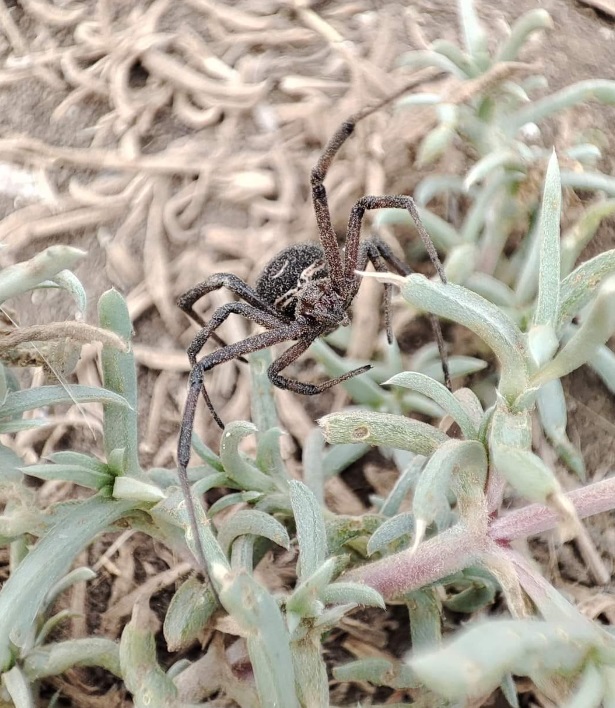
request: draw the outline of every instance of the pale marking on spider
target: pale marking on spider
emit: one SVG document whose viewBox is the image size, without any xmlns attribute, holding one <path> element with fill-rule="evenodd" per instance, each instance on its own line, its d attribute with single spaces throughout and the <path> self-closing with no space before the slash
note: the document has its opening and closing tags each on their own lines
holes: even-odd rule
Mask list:
<svg viewBox="0 0 615 708">
<path fill-rule="evenodd" d="M 304 269 L 299 276 L 296 286 L 285 293 L 275 300 L 274 307 L 282 312 L 294 307 L 306 285 L 311 282 L 316 282 L 327 277 L 328 273 L 325 262 L 321 259 Z M 283 268 L 288 267 L 288 260 Z"/>
<path fill-rule="evenodd" d="M 286 260 L 282 266 L 279 271 L 272 276 L 275 279 L 281 277 L 288 268 L 289 266 L 289 260 Z"/>
</svg>

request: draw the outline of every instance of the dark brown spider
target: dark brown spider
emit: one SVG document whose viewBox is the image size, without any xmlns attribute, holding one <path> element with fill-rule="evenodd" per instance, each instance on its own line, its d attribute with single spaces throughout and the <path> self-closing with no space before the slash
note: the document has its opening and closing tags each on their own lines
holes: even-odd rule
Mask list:
<svg viewBox="0 0 615 708">
<path fill-rule="evenodd" d="M 306 395 L 317 394 L 372 368 L 366 365 L 319 384 L 306 383 L 284 377 L 281 372 L 305 352 L 313 341 L 350 322 L 348 312 L 361 284 L 361 277 L 355 272 L 364 270 L 370 261 L 379 272 L 387 272 L 389 268 L 401 275 L 411 274 L 411 268 L 396 256 L 384 241 L 375 237 L 360 241 L 361 220 L 367 209 L 404 208 L 410 213 L 431 260 L 444 283 L 446 278 L 434 246 L 420 220 L 412 197 L 402 195 L 364 196 L 351 209 L 344 250 L 341 254 L 332 224 L 323 182 L 337 152 L 352 133 L 357 122 L 380 108 L 397 96 L 399 92 L 376 105 L 354 114 L 341 125 L 329 141 L 311 173 L 311 190 L 320 243 L 293 245 L 282 250 L 267 264 L 253 288 L 231 273 L 214 274 L 179 298 L 178 306 L 201 327 L 187 351 L 191 366 L 188 393 L 181 425 L 178 447 L 179 476 L 188 504 L 192 529 L 196 536 L 197 528 L 187 478 L 195 413 L 199 395 L 203 397 L 216 423 L 223 429 L 224 425 L 214 408 L 204 384 L 205 373 L 222 363 L 286 341 L 296 341 L 268 369 L 269 380 L 277 387 Z M 232 314 L 239 314 L 265 328 L 264 332 L 253 335 L 234 344 L 225 345 L 214 332 Z M 207 324 L 193 309 L 196 302 L 205 295 L 224 286 L 244 301 L 227 303 L 218 308 Z M 450 388 L 450 380 L 439 322 L 432 317 L 432 323 L 440 351 L 446 384 Z M 391 285 L 385 285 L 385 321 L 388 340 L 392 341 L 390 318 Z M 211 337 L 221 344 L 220 348 L 199 358 L 199 353 Z"/>
</svg>

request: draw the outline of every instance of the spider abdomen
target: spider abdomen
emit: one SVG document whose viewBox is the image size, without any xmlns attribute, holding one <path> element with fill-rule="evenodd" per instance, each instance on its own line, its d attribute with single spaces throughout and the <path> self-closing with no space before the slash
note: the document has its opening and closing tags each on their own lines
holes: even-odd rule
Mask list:
<svg viewBox="0 0 615 708">
<path fill-rule="evenodd" d="M 328 271 L 326 265 L 323 249 L 317 244 L 301 244 L 288 247 L 279 252 L 264 268 L 256 283 L 255 289 L 262 299 L 286 316 L 294 318 L 299 293 L 307 283 L 328 277 Z"/>
</svg>

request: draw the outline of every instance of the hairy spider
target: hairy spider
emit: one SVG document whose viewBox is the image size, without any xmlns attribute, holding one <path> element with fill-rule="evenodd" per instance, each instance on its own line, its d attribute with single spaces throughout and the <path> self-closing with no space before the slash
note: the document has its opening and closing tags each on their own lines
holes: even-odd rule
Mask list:
<svg viewBox="0 0 615 708">
<path fill-rule="evenodd" d="M 178 306 L 201 327 L 187 351 L 191 366 L 188 393 L 181 425 L 178 447 L 179 476 L 187 500 L 192 529 L 198 540 L 196 520 L 192 506 L 186 471 L 190 456 L 193 426 L 198 397 L 202 395 L 216 423 L 223 429 L 224 425 L 214 408 L 204 384 L 205 374 L 218 365 L 246 354 L 288 341 L 296 342 L 271 364 L 268 370 L 268 378 L 277 387 L 306 395 L 318 394 L 371 368 L 368 364 L 318 384 L 302 382 L 282 376 L 281 372 L 305 352 L 313 341 L 349 323 L 348 310 L 360 287 L 361 278 L 356 271 L 364 270 L 370 261 L 379 272 L 387 272 L 389 268 L 401 275 L 411 274 L 411 268 L 394 254 L 385 242 L 375 237 L 360 241 L 361 224 L 365 211 L 386 208 L 402 208 L 409 212 L 430 257 L 442 281 L 446 279 L 434 245 L 421 222 L 412 198 L 404 195 L 364 196 L 356 202 L 350 213 L 344 251 L 340 252 L 337 238 L 331 222 L 324 181 L 332 161 L 359 121 L 388 103 L 402 92 L 398 92 L 374 106 L 358 112 L 347 119 L 332 136 L 311 173 L 311 190 L 320 243 L 293 245 L 282 250 L 269 261 L 253 288 L 231 273 L 214 274 L 178 298 Z M 225 345 L 214 332 L 232 314 L 241 315 L 266 329 L 234 344 Z M 194 309 L 195 303 L 205 295 L 224 286 L 242 300 L 228 303 L 218 308 L 207 324 Z M 432 324 L 440 351 L 446 384 L 450 389 L 450 380 L 439 322 L 432 316 Z M 388 340 L 392 341 L 390 318 L 391 285 L 385 285 L 385 322 Z M 199 358 L 199 353 L 211 337 L 221 344 L 220 348 Z"/>
</svg>

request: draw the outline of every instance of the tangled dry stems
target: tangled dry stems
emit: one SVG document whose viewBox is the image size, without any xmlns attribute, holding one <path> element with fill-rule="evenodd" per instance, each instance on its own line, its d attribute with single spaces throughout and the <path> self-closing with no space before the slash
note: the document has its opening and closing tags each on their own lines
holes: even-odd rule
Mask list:
<svg viewBox="0 0 615 708">
<path fill-rule="evenodd" d="M 355 6 L 338 6 L 331 22 L 297 1 L 294 16 L 284 11 L 261 15 L 211 0 L 189 0 L 181 10 L 168 0 L 124 8 L 107 0 L 93 1 L 86 10 L 79 2 L 58 7 L 39 0 L 22 5 L 30 20 L 44 27 L 45 44 L 26 35 L 1 2 L 0 22 L 10 40 L 10 50 L 0 82 L 11 83 L 26 78 L 62 88 L 65 95 L 54 107 L 50 118 L 57 123 L 73 117 L 93 98 L 101 108 L 93 126 L 87 128 L 88 146 L 78 147 L 16 134 L 0 139 L 0 157 L 41 174 L 43 200 L 18 208 L 0 225 L 0 239 L 6 246 L 3 256 L 9 263 L 30 242 L 81 231 L 94 232 L 107 252 L 109 276 L 121 287 L 133 287 L 128 297 L 140 314 L 155 305 L 168 333 L 179 338 L 181 321 L 173 307 L 176 293 L 219 267 L 214 252 L 228 253 L 228 244 L 236 242 L 243 262 L 229 267 L 246 278 L 266 261 L 268 245 L 314 238 L 308 220 L 306 139 L 316 129 L 319 142 L 327 135 L 327 127 L 313 123 L 328 103 L 327 93 L 348 89 L 330 124 L 347 109 L 378 97 L 390 81 L 389 71 L 398 50 L 392 42 L 382 42 L 397 17 L 385 14 L 366 58 L 343 32 L 344 22 L 356 12 Z M 333 209 L 343 214 L 346 202 L 362 191 L 385 192 L 385 177 L 381 151 L 377 147 L 366 160 L 355 150 L 362 174 L 374 175 L 366 186 L 348 179 L 343 164 L 331 176 Z M 212 248 L 203 245 L 203 222 L 213 198 L 241 213 L 231 241 L 211 235 Z M 227 396 L 235 387 L 237 372 L 230 369 L 215 376 L 214 389 Z M 198 268 L 191 249 L 188 271 L 182 269 L 176 247 L 193 249 L 200 237 Z M 62 165 L 77 172 L 64 188 L 57 182 L 57 167 Z M 378 292 L 370 285 L 359 308 L 377 305 Z M 230 324 L 230 337 L 246 336 L 241 324 Z M 165 362 L 165 353 L 161 349 L 153 361 Z M 153 135 L 157 136 L 155 152 L 148 147 Z M 331 78 L 312 72 L 323 67 Z M 258 127 L 248 126 L 250 111 Z M 356 353 L 359 343 L 356 339 L 349 350 Z M 296 55 L 287 60 L 289 44 Z M 238 395 L 234 400 L 246 402 L 247 395 Z M 241 374 L 239 388 L 248 384 Z M 378 326 L 371 320 L 368 331 Z"/>
</svg>

